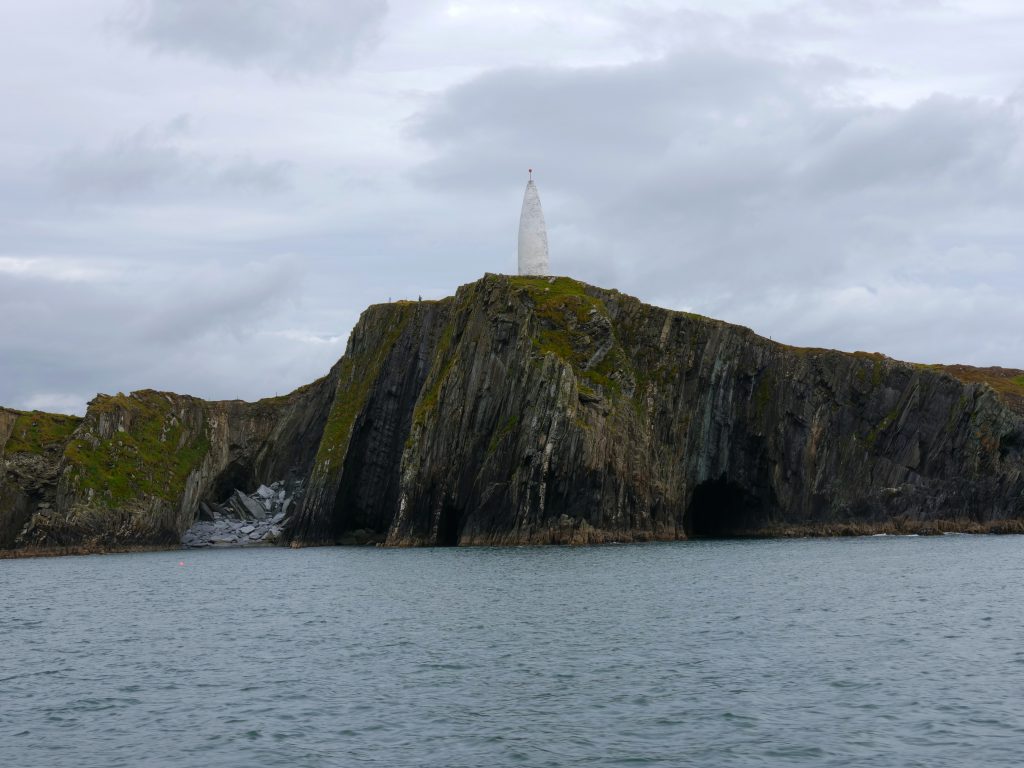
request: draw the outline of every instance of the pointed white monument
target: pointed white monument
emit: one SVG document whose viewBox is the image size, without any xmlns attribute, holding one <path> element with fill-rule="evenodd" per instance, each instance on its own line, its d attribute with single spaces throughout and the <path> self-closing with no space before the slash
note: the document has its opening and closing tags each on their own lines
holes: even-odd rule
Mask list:
<svg viewBox="0 0 1024 768">
<path fill-rule="evenodd" d="M 549 263 L 548 244 L 545 223 L 538 192 L 532 177 L 532 169 L 529 169 L 529 179 L 525 191 L 520 220 L 518 239 L 518 275 L 547 275 L 549 271 Z"/>
</svg>

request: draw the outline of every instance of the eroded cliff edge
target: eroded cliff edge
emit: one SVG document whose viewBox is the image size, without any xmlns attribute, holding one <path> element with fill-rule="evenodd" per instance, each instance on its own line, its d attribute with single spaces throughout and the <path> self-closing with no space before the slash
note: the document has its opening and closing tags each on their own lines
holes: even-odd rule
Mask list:
<svg viewBox="0 0 1024 768">
<path fill-rule="evenodd" d="M 214 402 L 154 391 L 95 398 L 83 419 L 0 410 L 0 547 L 121 547 L 175 544 L 195 517 L 199 503 L 284 478 L 302 491 L 288 536 L 295 545 L 328 544 L 356 537 L 400 545 L 575 543 L 685 538 L 690 536 L 827 534 L 883 531 L 1024 530 L 1024 371 L 914 365 L 875 355 L 787 347 L 725 322 L 644 305 L 631 297 L 566 279 L 487 276 L 440 302 L 395 302 L 368 308 L 354 329 L 344 356 L 326 377 L 287 396 L 253 403 Z"/>
</svg>

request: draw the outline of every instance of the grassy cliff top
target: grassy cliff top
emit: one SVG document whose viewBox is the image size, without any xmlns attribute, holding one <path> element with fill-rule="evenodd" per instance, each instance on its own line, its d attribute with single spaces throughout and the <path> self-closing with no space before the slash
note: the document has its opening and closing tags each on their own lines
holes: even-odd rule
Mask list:
<svg viewBox="0 0 1024 768">
<path fill-rule="evenodd" d="M 3 453 L 26 453 L 41 454 L 52 446 L 62 447 L 68 440 L 75 429 L 82 421 L 82 417 L 60 414 L 55 414 L 38 411 L 19 412 L 8 440 L 3 449 Z"/>
<path fill-rule="evenodd" d="M 584 313 L 601 307 L 596 295 L 604 295 L 644 303 L 615 290 L 598 289 L 571 278 L 558 276 L 512 276 L 507 278 L 512 287 L 527 292 L 533 300 L 539 314 L 550 319 L 557 319 L 558 313 L 572 311 L 584 320 Z M 1008 405 L 1019 413 L 1024 413 L 1024 370 L 995 367 L 978 367 L 959 365 L 902 363 L 922 369 L 945 373 L 964 383 L 988 385 Z M 878 361 L 890 360 L 897 364 L 901 363 L 880 353 L 859 351 L 850 352 L 826 348 L 793 346 L 765 338 L 745 327 L 691 313 L 672 310 L 664 310 L 695 320 L 719 326 L 727 326 L 797 355 L 840 355 Z M 545 350 L 558 352 L 568 359 L 572 358 L 571 349 L 553 334 L 547 333 L 540 343 Z M 496 276 L 487 275 L 485 281 Z"/>
<path fill-rule="evenodd" d="M 922 366 L 929 369 L 944 372 L 965 383 L 980 383 L 988 385 L 1006 402 L 1017 412 L 1024 413 L 1024 370 L 995 367 L 975 367 L 963 365 L 949 365 L 938 364 Z"/>
</svg>

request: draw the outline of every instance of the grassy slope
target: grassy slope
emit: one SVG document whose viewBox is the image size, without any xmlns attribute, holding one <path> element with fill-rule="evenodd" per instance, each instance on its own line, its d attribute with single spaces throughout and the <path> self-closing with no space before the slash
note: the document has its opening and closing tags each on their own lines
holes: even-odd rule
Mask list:
<svg viewBox="0 0 1024 768">
<path fill-rule="evenodd" d="M 20 412 L 4 449 L 5 454 L 24 453 L 41 454 L 54 445 L 63 446 L 68 440 L 74 430 L 82 421 L 81 417 L 35 411 Z"/>
<path fill-rule="evenodd" d="M 130 417 L 130 427 L 125 431 L 116 431 L 110 439 L 82 436 L 70 441 L 65 448 L 65 455 L 71 465 L 76 484 L 80 489 L 93 491 L 93 498 L 111 509 L 137 497 L 152 496 L 171 501 L 180 496 L 189 473 L 199 465 L 210 448 L 205 429 L 198 436 L 188 436 L 173 413 L 173 405 L 163 393 L 145 390 L 130 395 L 102 396 L 92 402 L 89 413 L 96 415 L 124 410 Z"/>
<path fill-rule="evenodd" d="M 980 368 L 962 365 L 932 365 L 927 368 L 945 372 L 966 383 L 984 383 L 991 387 L 1011 408 L 1020 413 L 1024 413 L 1024 371 L 997 367 Z"/>
<path fill-rule="evenodd" d="M 620 385 L 610 375 L 618 370 L 632 367 L 617 342 L 592 368 L 587 366 L 593 349 L 581 327 L 593 321 L 595 317 L 608 318 L 609 314 L 603 302 L 587 293 L 584 284 L 566 277 L 549 278 L 520 276 L 510 278 L 512 287 L 526 292 L 533 302 L 534 310 L 541 321 L 541 328 L 533 343 L 541 354 L 553 353 L 571 365 L 581 383 L 584 394 L 591 394 L 596 390 L 612 397 L 620 392 Z"/>
</svg>

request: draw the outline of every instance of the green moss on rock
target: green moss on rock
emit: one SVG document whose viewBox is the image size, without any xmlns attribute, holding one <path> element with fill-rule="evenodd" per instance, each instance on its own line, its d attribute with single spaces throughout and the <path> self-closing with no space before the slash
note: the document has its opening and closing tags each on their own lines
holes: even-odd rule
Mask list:
<svg viewBox="0 0 1024 768">
<path fill-rule="evenodd" d="M 533 304 L 534 312 L 542 324 L 533 339 L 534 347 L 542 354 L 554 354 L 572 367 L 583 392 L 589 397 L 595 389 L 610 396 L 618 395 L 622 389 L 614 375 L 629 366 L 628 359 L 614 337 L 612 348 L 592 367 L 588 367 L 596 345 L 583 328 L 597 316 L 608 320 L 609 314 L 603 302 L 586 291 L 586 285 L 569 278 L 527 277 L 510 277 L 510 285 L 528 294 Z"/>
<path fill-rule="evenodd" d="M 417 309 L 417 303 L 401 301 L 391 304 L 392 312 L 386 337 L 377 345 L 369 356 L 348 353 L 342 358 L 335 397 L 322 434 L 315 464 L 318 473 L 331 473 L 339 468 L 344 459 L 351 434 L 357 418 L 362 411 L 372 388 L 388 355 Z"/>
<path fill-rule="evenodd" d="M 870 430 L 865 437 L 865 443 L 870 447 L 874 447 L 879 437 L 896 421 L 899 416 L 899 409 L 894 409 L 885 415 L 882 421 Z"/>
<path fill-rule="evenodd" d="M 16 453 L 26 453 L 41 454 L 52 446 L 63 446 L 83 419 L 77 416 L 32 411 L 22 413 L 18 416 L 4 450 L 7 454 Z"/>
<path fill-rule="evenodd" d="M 122 421 L 108 439 L 89 433 L 70 441 L 65 450 L 74 484 L 79 491 L 91 492 L 89 502 L 113 508 L 137 498 L 154 497 L 170 501 L 180 498 L 189 474 L 200 466 L 210 447 L 205 421 L 198 434 L 191 435 L 180 422 L 168 397 L 158 392 L 144 391 L 129 395 L 101 396 L 90 405 L 90 416 L 100 418 L 108 414 Z"/>
<path fill-rule="evenodd" d="M 421 427 L 437 407 L 441 388 L 454 365 L 456 356 L 451 353 L 454 341 L 456 320 L 452 319 L 445 326 L 433 357 L 432 372 L 414 409 L 413 416 L 413 423 Z"/>
<path fill-rule="evenodd" d="M 513 414 L 509 416 L 501 427 L 493 432 L 488 448 L 488 455 L 493 454 L 499 446 L 504 438 L 513 433 L 518 429 L 520 419 L 518 414 Z"/>
</svg>

